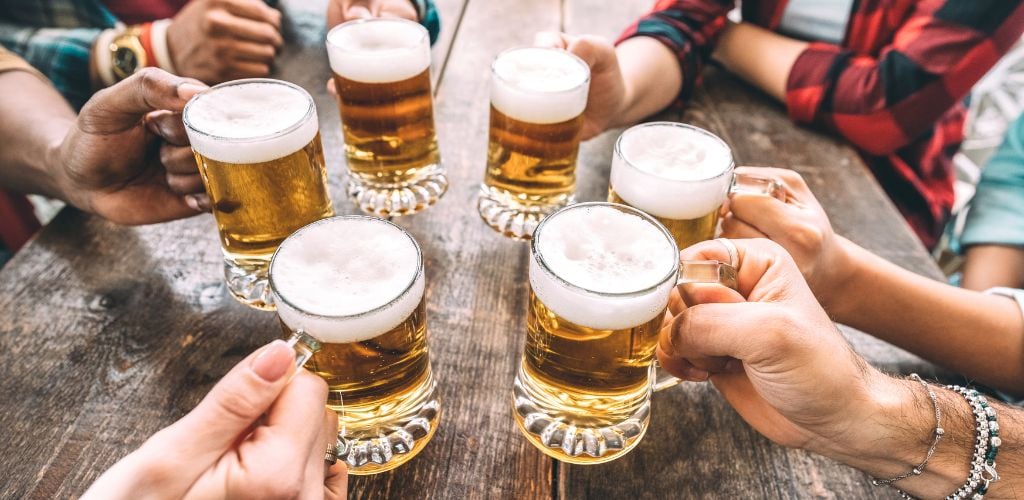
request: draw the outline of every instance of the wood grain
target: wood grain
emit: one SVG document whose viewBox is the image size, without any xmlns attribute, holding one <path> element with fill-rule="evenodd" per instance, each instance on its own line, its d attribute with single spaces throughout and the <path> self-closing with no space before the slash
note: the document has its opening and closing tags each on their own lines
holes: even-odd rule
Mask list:
<svg viewBox="0 0 1024 500">
<path fill-rule="evenodd" d="M 501 238 L 479 221 L 473 203 L 482 177 L 486 148 L 489 63 L 501 49 L 530 43 L 535 30 L 558 29 L 612 35 L 650 5 L 649 0 L 520 0 L 516 2 L 439 0 L 443 31 L 433 50 L 436 114 L 442 152 L 452 186 L 441 203 L 422 214 L 397 220 L 417 237 L 427 259 L 429 347 L 444 406 L 439 432 L 419 457 L 393 472 L 350 480 L 350 498 L 725 498 L 874 498 L 888 493 L 868 486 L 865 476 L 823 459 L 773 446 L 748 428 L 712 389 L 701 386 L 682 387 L 656 395 L 651 432 L 637 449 L 616 463 L 587 467 L 561 465 L 545 457 L 518 434 L 511 417 L 509 392 L 523 344 L 527 264 L 526 245 Z M 72 210 L 65 210 L 0 272 L 0 436 L 0 498 L 63 498 L 78 495 L 104 470 L 155 432 L 186 413 L 232 365 L 278 334 L 274 315 L 251 310 L 229 299 L 221 280 L 221 256 L 211 216 L 140 228 L 119 227 Z M 665 115 L 710 128 L 732 144 L 740 161 L 792 167 L 803 173 L 830 213 L 839 232 L 907 268 L 937 278 L 937 270 L 854 154 L 836 140 L 793 127 L 776 104 L 726 74 L 710 73 L 696 103 L 682 116 Z M 344 167 L 339 118 L 334 100 L 323 89 L 329 74 L 323 42 L 323 1 L 285 1 L 287 46 L 278 59 L 277 76 L 301 84 L 316 98 L 334 202 L 339 213 L 355 212 L 343 193 Z M 581 200 L 604 199 L 615 130 L 583 144 L 579 170 Z M 877 365 L 896 370 L 928 368 L 916 358 L 856 332 L 848 332 L 855 347 Z"/>
</svg>

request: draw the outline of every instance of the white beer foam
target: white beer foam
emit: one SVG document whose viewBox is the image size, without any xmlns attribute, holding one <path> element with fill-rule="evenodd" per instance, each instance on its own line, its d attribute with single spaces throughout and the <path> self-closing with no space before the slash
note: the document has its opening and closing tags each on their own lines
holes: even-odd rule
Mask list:
<svg viewBox="0 0 1024 500">
<path fill-rule="evenodd" d="M 272 262 L 271 274 L 278 314 L 290 329 L 302 329 L 322 342 L 347 343 L 371 339 L 396 327 L 411 315 L 423 297 L 425 285 L 417 247 L 412 237 L 395 226 L 380 219 L 365 217 L 336 217 L 311 224 L 292 235 L 281 245 Z"/>
<path fill-rule="evenodd" d="M 538 48 L 520 48 L 506 51 L 500 54 L 492 64 L 491 102 L 495 108 L 507 116 L 520 121 L 539 124 L 548 124 L 564 122 L 579 116 L 585 110 L 589 88 L 590 70 L 583 61 L 563 50 Z"/>
<path fill-rule="evenodd" d="M 610 178 L 611 186 L 620 197 L 630 205 L 658 217 L 677 219 L 695 219 L 718 209 L 725 200 L 732 181 L 733 158 L 729 147 L 715 136 L 698 129 L 666 124 L 636 126 L 623 133 L 617 146 L 625 160 L 614 154 Z"/>
<path fill-rule="evenodd" d="M 384 83 L 405 80 L 420 74 L 430 66 L 429 36 L 425 28 L 417 23 L 401 19 L 379 18 L 378 19 L 354 21 L 336 27 L 330 31 L 327 37 L 327 46 L 330 65 L 333 71 L 344 78 L 366 83 Z"/>
<path fill-rule="evenodd" d="M 548 269 L 562 280 L 585 290 L 570 288 L 542 269 L 535 254 L 531 260 L 530 280 L 533 291 L 549 309 L 573 323 L 596 329 L 621 329 L 633 327 L 653 319 L 665 309 L 675 278 L 665 279 L 677 265 L 678 257 L 673 243 L 658 227 L 636 215 L 625 213 L 608 205 L 594 205 L 566 210 L 549 217 L 536 237 L 537 248 Z M 628 294 L 659 286 L 640 295 L 604 296 L 586 291 L 610 294 Z"/>
<path fill-rule="evenodd" d="M 269 161 L 289 155 L 301 149 L 311 142 L 318 132 L 318 121 L 315 107 L 311 98 L 305 90 L 285 82 L 261 79 L 235 81 L 216 87 L 194 96 L 183 111 L 189 140 L 194 151 L 216 161 L 245 164 Z"/>
</svg>

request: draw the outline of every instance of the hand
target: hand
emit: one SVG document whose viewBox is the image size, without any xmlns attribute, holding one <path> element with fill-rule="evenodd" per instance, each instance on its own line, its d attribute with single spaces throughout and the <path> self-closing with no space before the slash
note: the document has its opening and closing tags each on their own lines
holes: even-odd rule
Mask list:
<svg viewBox="0 0 1024 500">
<path fill-rule="evenodd" d="M 347 21 L 366 18 L 383 17 L 403 18 L 414 21 L 418 21 L 418 13 L 411 0 L 331 0 L 328 5 L 327 16 L 327 23 L 328 29 Z"/>
<path fill-rule="evenodd" d="M 76 207 L 121 224 L 149 224 L 195 215 L 209 205 L 182 122 L 181 111 L 189 98 L 207 87 L 197 82 L 180 78 L 154 68 L 146 68 L 113 86 L 96 93 L 81 110 L 74 126 L 59 145 L 55 145 L 48 154 L 51 174 L 58 186 L 63 199 Z"/>
<path fill-rule="evenodd" d="M 685 380 L 710 380 L 724 397 L 751 426 L 773 441 L 784 446 L 822 450 L 858 422 L 866 422 L 877 409 L 872 403 L 874 381 L 882 376 L 856 355 L 813 297 L 792 260 L 783 248 L 767 240 L 734 240 L 738 250 L 738 293 L 720 286 L 705 286 L 681 291 L 688 308 L 681 311 L 661 332 L 657 356 L 664 369 Z M 682 259 L 730 261 L 726 249 L 719 243 L 711 241 L 695 245 L 681 252 Z"/>
<path fill-rule="evenodd" d="M 277 51 L 283 44 L 281 33 L 281 13 L 260 0 L 191 0 L 174 18 L 167 31 L 167 43 L 176 71 L 181 75 L 213 84 L 235 79 L 268 76 Z"/>
<path fill-rule="evenodd" d="M 294 351 L 279 339 L 252 354 L 233 368 L 210 392 L 194 410 L 175 423 L 155 434 L 138 449 L 116 464 L 99 478 L 84 495 L 84 499 L 120 499 L 147 497 L 204 499 L 217 498 L 265 498 L 344 499 L 346 494 L 347 474 L 343 461 L 327 467 L 324 457 L 326 448 L 337 437 L 337 416 L 325 408 L 327 388 L 322 379 L 304 370 L 289 378 L 294 372 Z"/>
<path fill-rule="evenodd" d="M 836 293 L 841 291 L 854 267 L 847 252 L 848 242 L 834 233 L 827 216 L 801 176 L 792 170 L 776 168 L 738 167 L 735 171 L 776 179 L 785 189 L 785 201 L 765 196 L 738 193 L 731 198 L 724 208 L 725 212 L 722 222 L 722 236 L 729 238 L 768 238 L 782 246 L 790 253 L 808 284 L 823 306 L 829 309 Z"/>
<path fill-rule="evenodd" d="M 588 100 L 584 116 L 582 139 L 587 140 L 603 132 L 613 124 L 628 101 L 626 87 L 614 46 L 604 38 L 590 35 L 575 36 L 556 32 L 541 32 L 535 36 L 535 45 L 539 47 L 557 48 L 566 50 L 582 59 L 590 67 L 591 76 Z"/>
</svg>

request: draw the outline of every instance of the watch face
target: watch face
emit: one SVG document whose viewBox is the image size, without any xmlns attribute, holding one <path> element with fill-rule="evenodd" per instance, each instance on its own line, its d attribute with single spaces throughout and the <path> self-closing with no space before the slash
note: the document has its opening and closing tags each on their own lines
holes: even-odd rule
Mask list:
<svg viewBox="0 0 1024 500">
<path fill-rule="evenodd" d="M 114 73 L 119 80 L 126 78 L 135 72 L 139 65 L 138 55 L 128 47 L 118 47 L 114 52 L 112 60 Z"/>
</svg>

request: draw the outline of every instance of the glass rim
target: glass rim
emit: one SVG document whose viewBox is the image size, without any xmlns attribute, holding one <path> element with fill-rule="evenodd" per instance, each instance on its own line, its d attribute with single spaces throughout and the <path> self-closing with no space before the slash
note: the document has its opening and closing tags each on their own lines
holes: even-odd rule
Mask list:
<svg viewBox="0 0 1024 500">
<path fill-rule="evenodd" d="M 412 50 L 420 47 L 426 42 L 429 48 L 429 32 L 422 24 L 402 18 L 388 17 L 378 17 L 374 18 L 365 18 L 350 20 L 335 26 L 328 31 L 326 37 L 325 42 L 329 50 L 334 49 L 347 53 L 366 52 L 376 52 L 369 50 L 355 50 L 341 46 L 331 40 L 331 34 L 335 32 L 344 30 L 360 24 L 381 22 L 386 23 L 396 23 L 414 26 L 418 29 L 420 35 L 416 42 L 407 46 L 394 47 L 384 50 Z"/>
<path fill-rule="evenodd" d="M 253 143 L 277 138 L 288 134 L 297 130 L 306 124 L 311 118 L 315 119 L 316 107 L 312 96 L 302 87 L 287 81 L 269 78 L 245 78 L 226 82 L 213 86 L 194 95 L 186 104 L 182 112 L 182 120 L 185 126 L 189 131 L 220 142 L 241 143 Z M 283 129 L 262 135 L 250 137 L 224 137 L 199 129 L 189 121 L 189 110 L 202 96 L 210 94 L 219 89 L 235 86 L 249 84 L 269 84 L 286 86 L 298 91 L 306 98 L 307 108 L 301 119 Z"/>
<path fill-rule="evenodd" d="M 635 172 L 647 175 L 663 181 L 677 183 L 700 183 L 715 180 L 733 172 L 736 167 L 735 157 L 730 146 L 719 136 L 703 128 L 681 122 L 663 121 L 654 121 L 638 124 L 630 127 L 621 133 L 616 140 L 613 149 L 614 156 L 622 160 L 623 164 L 627 166 Z M 625 155 L 622 144 L 626 136 L 646 128 L 657 128 L 666 127 L 689 130 L 710 138 L 719 143 L 728 152 L 729 158 L 728 166 L 719 173 L 708 177 L 694 179 L 676 179 L 666 178 L 640 168 Z"/>
<path fill-rule="evenodd" d="M 291 234 L 280 243 L 272 256 L 268 269 L 268 281 L 273 297 L 280 300 L 293 310 L 307 317 L 327 319 L 353 319 L 363 317 L 380 311 L 393 305 L 407 295 L 424 274 L 422 251 L 418 243 L 411 233 L 395 223 L 385 219 L 367 215 L 351 214 L 323 218 L 310 223 L 300 228 Z M 274 265 L 282 248 L 287 244 L 290 239 L 309 229 L 322 224 L 327 224 L 339 220 L 367 220 L 373 222 L 381 222 L 396 228 L 407 238 L 411 241 L 416 251 L 417 264 L 415 273 L 410 281 L 397 295 L 381 305 L 357 313 L 338 315 L 329 315 L 314 313 L 296 305 L 277 290 L 274 284 Z"/>
<path fill-rule="evenodd" d="M 498 53 L 493 60 L 490 66 L 490 71 L 493 78 L 521 92 L 533 94 L 550 95 L 554 95 L 565 94 L 578 91 L 581 87 L 588 86 L 591 79 L 591 74 L 590 67 L 579 57 L 564 49 L 545 47 L 528 47 L 514 47 L 505 49 Z M 547 91 L 531 89 L 526 89 L 502 77 L 496 70 L 495 66 L 499 59 L 509 53 L 521 50 L 537 50 L 557 52 L 568 56 L 584 69 L 586 73 L 586 77 L 578 84 L 566 89 L 551 91 Z"/>
<path fill-rule="evenodd" d="M 641 210 L 626 205 L 608 202 L 595 201 L 573 204 L 560 209 L 544 218 L 537 227 L 530 242 L 531 248 L 531 254 L 543 272 L 561 285 L 571 290 L 595 296 L 606 298 L 629 298 L 643 296 L 655 291 L 669 281 L 677 278 L 680 266 L 679 250 L 674 238 L 665 226 L 654 217 Z M 539 244 L 545 224 L 550 220 L 561 213 L 577 209 L 588 208 L 598 206 L 607 206 L 623 212 L 638 216 L 645 221 L 655 226 L 667 240 L 672 248 L 674 257 L 673 264 L 669 272 L 654 284 L 642 289 L 625 292 L 604 292 L 592 290 L 569 282 L 550 269 L 539 248 Z"/>
</svg>

